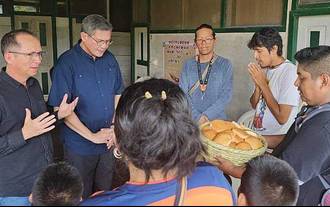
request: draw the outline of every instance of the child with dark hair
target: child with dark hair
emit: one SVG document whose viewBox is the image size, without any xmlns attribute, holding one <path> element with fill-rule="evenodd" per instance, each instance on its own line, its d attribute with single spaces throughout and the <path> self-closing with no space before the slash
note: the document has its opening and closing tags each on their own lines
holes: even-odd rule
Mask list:
<svg viewBox="0 0 330 207">
<path fill-rule="evenodd" d="M 35 183 L 33 187 L 31 198 L 32 204 L 34 206 L 77 206 L 82 199 L 83 187 L 82 180 L 79 173 L 77 169 L 70 165 L 63 162 L 51 164 L 40 174 Z"/>
<path fill-rule="evenodd" d="M 294 206 L 297 201 L 299 190 L 298 179 L 296 174 L 290 165 L 283 161 L 270 155 L 264 155 L 253 159 L 247 164 L 246 169 L 241 178 L 241 184 L 239 190 L 238 205 L 243 206 Z"/>
<path fill-rule="evenodd" d="M 188 100 L 180 87 L 170 81 L 162 79 L 152 79 L 134 84 L 125 89 L 118 104 L 115 117 L 115 132 L 116 136 L 114 153 L 115 157 L 123 159 L 128 166 L 130 174 L 129 182 L 113 191 L 106 192 L 83 202 L 82 205 L 188 205 L 233 205 L 236 201 L 231 188 L 223 174 L 214 166 L 204 162 L 196 163 L 200 154 L 205 152 L 200 136 L 199 129 L 191 117 L 191 111 Z"/>
</svg>

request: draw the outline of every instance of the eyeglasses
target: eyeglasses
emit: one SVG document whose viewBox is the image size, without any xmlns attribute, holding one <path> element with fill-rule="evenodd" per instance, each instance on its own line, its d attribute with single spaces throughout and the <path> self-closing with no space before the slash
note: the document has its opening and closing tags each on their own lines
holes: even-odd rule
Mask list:
<svg viewBox="0 0 330 207">
<path fill-rule="evenodd" d="M 34 58 L 38 58 L 42 59 L 42 58 L 45 54 L 47 52 L 43 51 L 35 52 L 28 53 L 13 51 L 9 51 L 9 53 L 17 54 L 26 56 L 30 58 L 30 59 Z"/>
<path fill-rule="evenodd" d="M 114 42 L 111 40 L 97 40 L 90 35 L 91 34 L 85 33 L 96 42 L 98 47 L 100 47 L 104 45 L 109 46 Z"/>
<path fill-rule="evenodd" d="M 196 39 L 196 43 L 198 44 L 202 44 L 204 41 L 206 44 L 210 44 L 214 39 L 214 38 L 209 37 L 211 38 L 201 39 Z"/>
</svg>

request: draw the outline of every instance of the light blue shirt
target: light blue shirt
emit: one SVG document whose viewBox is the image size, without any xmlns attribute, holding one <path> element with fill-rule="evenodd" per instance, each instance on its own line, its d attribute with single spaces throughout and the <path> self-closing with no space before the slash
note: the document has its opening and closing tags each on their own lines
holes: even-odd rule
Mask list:
<svg viewBox="0 0 330 207">
<path fill-rule="evenodd" d="M 193 119 L 198 121 L 202 115 L 206 115 L 209 120 L 220 119 L 224 120 L 228 118 L 227 117 L 225 111 L 226 107 L 230 102 L 232 98 L 233 77 L 232 66 L 231 62 L 229 60 L 219 56 L 213 64 L 210 74 L 206 91 L 204 92 L 204 96 L 199 87 L 195 90 L 191 96 L 189 95 L 189 91 L 199 79 L 198 74 L 197 62 L 193 58 L 186 61 L 182 70 L 179 84 L 182 90 L 184 91 L 188 98 L 192 107 Z M 201 63 L 201 73 L 203 73 L 208 63 Z"/>
</svg>

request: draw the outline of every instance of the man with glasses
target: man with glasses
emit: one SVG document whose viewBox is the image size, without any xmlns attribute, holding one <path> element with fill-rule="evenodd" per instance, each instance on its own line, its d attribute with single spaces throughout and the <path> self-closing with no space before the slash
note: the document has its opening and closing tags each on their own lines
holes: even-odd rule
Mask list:
<svg viewBox="0 0 330 207">
<path fill-rule="evenodd" d="M 40 40 L 30 32 L 25 30 L 15 30 L 4 35 L 1 40 L 1 49 L 6 65 L 6 70 L 0 71 L 0 205 L 22 205 L 26 204 L 26 198 L 31 192 L 34 181 L 43 168 L 52 162 L 52 141 L 50 132 L 55 126 L 56 116 L 48 112 L 39 83 L 36 79 L 31 77 L 36 75 L 42 60 L 43 51 L 41 49 Z M 77 98 L 71 104 L 67 104 L 67 95 L 63 94 L 65 98 L 61 98 L 59 110 L 57 112 L 58 120 L 71 114 L 77 103 Z"/>
<path fill-rule="evenodd" d="M 114 159 L 112 152 L 108 149 L 112 146 L 112 138 L 113 134 L 112 123 L 115 107 L 117 102 L 124 87 L 119 66 L 113 54 L 107 50 L 112 41 L 112 25 L 102 16 L 93 14 L 86 17 L 82 20 L 81 40 L 71 49 L 62 54 L 57 64 L 54 69 L 53 80 L 49 98 L 49 104 L 54 107 L 58 106 L 60 102 L 60 97 L 67 92 L 70 100 L 79 97 L 79 102 L 74 113 L 65 119 L 65 123 L 60 128 L 60 136 L 64 143 L 64 155 L 65 159 L 78 169 L 82 177 L 84 184 L 84 190 L 83 197 L 86 198 L 94 192 L 102 190 L 107 190 L 111 189 Z"/>
<path fill-rule="evenodd" d="M 201 24 L 195 31 L 195 43 L 197 47 L 197 53 L 195 58 L 190 59 L 185 62 L 180 78 L 179 84 L 182 89 L 187 95 L 191 103 L 193 114 L 193 118 L 201 124 L 214 119 L 221 119 L 223 120 L 227 118 L 225 111 L 226 107 L 232 99 L 232 84 L 233 78 L 232 69 L 232 65 L 229 60 L 215 54 L 214 49 L 216 41 L 215 33 L 212 27 L 206 24 Z"/>
</svg>

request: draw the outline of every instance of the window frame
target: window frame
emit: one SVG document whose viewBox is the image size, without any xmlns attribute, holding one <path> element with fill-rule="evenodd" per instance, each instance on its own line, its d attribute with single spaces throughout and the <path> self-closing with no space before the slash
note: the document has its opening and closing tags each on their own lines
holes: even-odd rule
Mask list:
<svg viewBox="0 0 330 207">
<path fill-rule="evenodd" d="M 288 39 L 287 56 L 290 61 L 295 62 L 294 55 L 296 53 L 297 47 L 298 29 L 298 25 L 299 17 L 306 16 L 326 15 L 330 15 L 330 3 L 320 3 L 304 5 L 299 5 L 299 0 L 292 0 L 292 8 L 290 12 L 289 19 Z"/>
<path fill-rule="evenodd" d="M 226 10 L 227 0 L 222 0 L 221 5 L 220 27 L 213 27 L 216 33 L 228 33 L 241 32 L 239 33 L 248 32 L 255 32 L 260 30 L 261 28 L 269 26 L 275 28 L 280 32 L 285 32 L 286 30 L 287 22 L 287 18 L 288 0 L 282 0 L 283 2 L 283 6 L 282 10 L 283 12 L 282 16 L 281 25 L 276 26 L 272 25 L 267 25 L 245 26 L 225 26 L 226 22 Z M 152 33 L 194 33 L 194 29 L 183 29 L 179 30 L 175 29 L 171 30 L 172 29 L 156 29 L 156 30 L 151 28 L 150 31 Z M 152 18 L 151 15 L 151 0 L 149 0 L 149 17 Z M 150 26 L 151 20 L 151 19 L 150 18 L 148 23 Z"/>
</svg>

